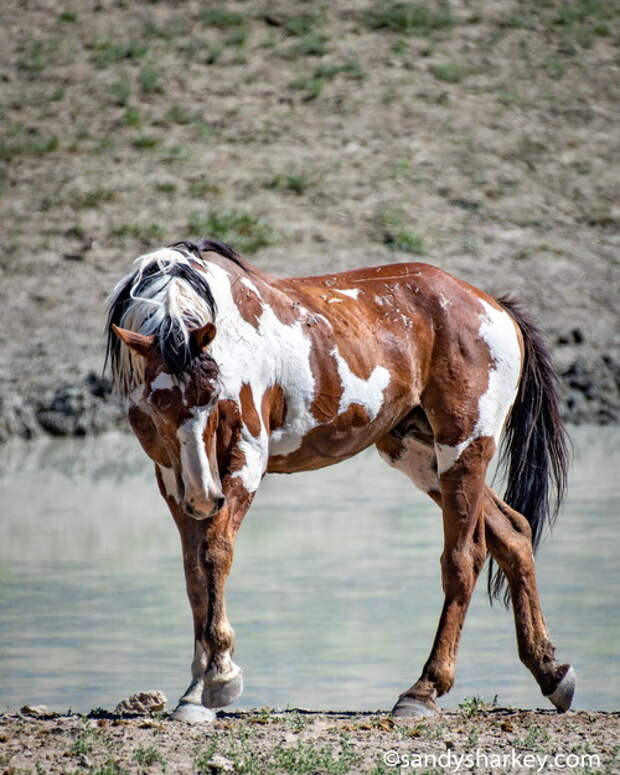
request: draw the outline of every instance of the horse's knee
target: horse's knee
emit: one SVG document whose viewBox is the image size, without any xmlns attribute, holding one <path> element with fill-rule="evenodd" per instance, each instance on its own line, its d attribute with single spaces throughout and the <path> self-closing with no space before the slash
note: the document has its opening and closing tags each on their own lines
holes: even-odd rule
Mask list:
<svg viewBox="0 0 620 775">
<path fill-rule="evenodd" d="M 445 549 L 440 559 L 444 594 L 451 599 L 457 599 L 461 598 L 468 599 L 474 588 L 477 576 L 484 562 L 484 554 L 474 542 L 468 545 L 460 548 Z"/>
</svg>

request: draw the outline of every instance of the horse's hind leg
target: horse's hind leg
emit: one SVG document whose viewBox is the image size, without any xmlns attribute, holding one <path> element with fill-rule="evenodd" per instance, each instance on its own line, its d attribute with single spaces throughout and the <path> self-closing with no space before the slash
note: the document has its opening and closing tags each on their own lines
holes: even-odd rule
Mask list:
<svg viewBox="0 0 620 775">
<path fill-rule="evenodd" d="M 487 543 L 490 552 L 506 576 L 511 594 L 520 659 L 534 675 L 544 695 L 561 711 L 566 711 L 570 707 L 575 687 L 574 671 L 569 664 L 559 665 L 555 659 L 555 650 L 549 638 L 543 616 L 537 588 L 529 522 L 523 516 L 509 507 L 488 487 L 485 494 L 485 527 Z"/>
<path fill-rule="evenodd" d="M 442 455 L 441 448 L 429 443 L 430 439 L 420 435 L 417 428 L 417 438 L 395 439 L 389 435 L 377 445 L 382 455 L 392 465 L 410 476 L 417 486 L 428 493 L 442 507 L 444 531 L 444 549 L 441 560 L 444 602 L 434 644 L 421 676 L 413 686 L 401 695 L 392 712 L 398 716 L 428 715 L 436 710 L 435 699 L 449 691 L 454 681 L 456 653 L 465 616 L 477 578 L 484 563 L 486 554 L 483 502 L 486 469 L 495 447 L 493 439 L 486 437 L 470 442 L 457 459 L 453 460 L 449 449 Z M 446 470 L 439 476 L 437 472 L 437 463 Z"/>
</svg>

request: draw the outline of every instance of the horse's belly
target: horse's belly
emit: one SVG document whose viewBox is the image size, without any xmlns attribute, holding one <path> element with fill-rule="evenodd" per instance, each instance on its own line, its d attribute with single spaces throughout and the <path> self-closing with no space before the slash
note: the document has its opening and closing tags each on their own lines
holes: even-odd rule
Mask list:
<svg viewBox="0 0 620 775">
<path fill-rule="evenodd" d="M 284 434 L 271 443 L 267 471 L 271 473 L 289 473 L 306 470 L 311 470 L 331 465 L 353 456 L 375 442 L 391 429 L 394 423 L 394 414 L 376 416 L 372 421 L 365 407 L 360 404 L 351 404 L 348 409 L 329 422 L 317 424 L 299 439 L 295 449 L 289 449 L 294 437 Z"/>
</svg>

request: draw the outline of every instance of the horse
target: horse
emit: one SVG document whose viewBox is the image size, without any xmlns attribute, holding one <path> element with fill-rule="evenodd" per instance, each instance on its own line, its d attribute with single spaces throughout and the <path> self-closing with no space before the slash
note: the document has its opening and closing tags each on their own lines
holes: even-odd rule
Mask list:
<svg viewBox="0 0 620 775">
<path fill-rule="evenodd" d="M 570 707 L 576 686 L 572 665 L 559 664 L 545 624 L 537 587 L 533 555 L 543 528 L 554 519 L 566 487 L 568 440 L 560 418 L 557 377 L 539 330 L 513 297 L 495 298 L 427 263 L 400 263 L 308 277 L 277 278 L 258 269 L 221 241 L 205 238 L 197 243 L 182 241 L 138 257 L 135 268 L 118 282 L 108 301 L 106 358 L 117 390 L 128 400 L 128 422 L 154 466 L 159 489 L 179 530 L 188 596 L 193 615 L 194 649 L 190 682 L 171 717 L 192 723 L 213 720 L 214 710 L 234 702 L 243 691 L 242 669 L 233 661 L 234 632 L 227 616 L 224 592 L 236 536 L 264 475 L 312 470 L 340 462 L 374 444 L 384 462 L 405 474 L 440 507 L 443 520 L 443 551 L 440 562 L 444 599 L 434 643 L 419 679 L 399 696 L 391 712 L 396 718 L 437 714 L 437 699 L 452 688 L 460 634 L 476 580 L 489 556 L 489 597 L 511 599 L 520 659 L 533 675 L 543 693 L 561 713 Z M 507 485 L 503 499 L 486 483 L 486 472 L 502 436 Z"/>
</svg>

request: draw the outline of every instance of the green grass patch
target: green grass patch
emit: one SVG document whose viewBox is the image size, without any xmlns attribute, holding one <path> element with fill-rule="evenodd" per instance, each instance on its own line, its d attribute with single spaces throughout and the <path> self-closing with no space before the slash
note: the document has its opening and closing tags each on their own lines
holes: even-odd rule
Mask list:
<svg viewBox="0 0 620 775">
<path fill-rule="evenodd" d="M 188 125 L 197 122 L 202 121 L 202 113 L 192 110 L 186 107 L 175 104 L 169 107 L 164 115 L 163 122 L 165 124 Z"/>
<path fill-rule="evenodd" d="M 467 72 L 466 68 L 459 64 L 453 62 L 440 65 L 436 65 L 431 68 L 431 72 L 438 80 L 452 84 L 459 83 L 467 76 Z"/>
<path fill-rule="evenodd" d="M 148 50 L 147 46 L 142 42 L 138 40 L 117 41 L 116 39 L 100 39 L 95 42 L 92 58 L 94 65 L 100 68 L 106 68 L 125 60 L 134 61 L 140 59 L 146 55 Z"/>
<path fill-rule="evenodd" d="M 135 107 L 131 106 L 127 106 L 124 112 L 123 117 L 123 123 L 127 126 L 134 128 L 138 128 L 142 125 L 142 121 L 141 116 L 139 110 Z"/>
<path fill-rule="evenodd" d="M 76 193 L 71 196 L 69 202 L 73 209 L 86 209 L 95 208 L 107 202 L 113 201 L 116 197 L 116 192 L 110 189 L 99 187 L 90 191 Z"/>
<path fill-rule="evenodd" d="M 129 84 L 125 82 L 118 82 L 110 85 L 109 89 L 110 97 L 114 105 L 123 106 L 127 105 L 131 92 L 131 88 Z"/>
<path fill-rule="evenodd" d="M 161 764 L 165 770 L 166 760 L 159 750 L 154 746 L 150 746 L 139 746 L 134 752 L 133 759 L 139 766 L 149 767 L 155 764 Z"/>
<path fill-rule="evenodd" d="M 368 27 L 373 30 L 385 30 L 407 35 L 416 35 L 426 37 L 437 31 L 452 28 L 453 22 L 448 6 L 432 7 L 424 3 L 410 2 L 378 2 L 369 7 L 363 14 L 363 19 Z"/>
<path fill-rule="evenodd" d="M 148 243 L 156 241 L 161 242 L 165 235 L 165 230 L 161 225 L 153 223 L 149 224 L 123 223 L 111 230 L 114 237 L 129 238 L 138 240 L 144 243 Z"/>
<path fill-rule="evenodd" d="M 146 95 L 155 94 L 160 94 L 164 92 L 164 88 L 161 74 L 159 70 L 151 66 L 146 66 L 140 70 L 139 81 L 141 92 Z"/>
<path fill-rule="evenodd" d="M 290 59 L 305 56 L 312 56 L 319 57 L 324 56 L 327 52 L 327 45 L 330 39 L 326 34 L 317 31 L 313 31 L 301 37 L 292 45 L 280 53 L 280 57 Z"/>
<path fill-rule="evenodd" d="M 266 188 L 290 193 L 301 196 L 317 183 L 317 177 L 312 172 L 302 167 L 300 169 L 289 172 L 276 174 L 265 183 Z"/>
<path fill-rule="evenodd" d="M 192 234 L 209 236 L 231 244 L 242 253 L 246 254 L 253 253 L 261 248 L 275 243 L 278 238 L 274 229 L 264 219 L 245 212 L 234 210 L 212 210 L 206 214 L 196 211 L 192 213 L 188 223 L 188 227 Z"/>
<path fill-rule="evenodd" d="M 383 243 L 393 249 L 398 250 L 415 255 L 422 255 L 425 251 L 423 240 L 421 236 L 408 227 L 404 214 L 398 210 L 387 210 L 380 214 L 379 219 Z"/>
<path fill-rule="evenodd" d="M 64 10 L 57 15 L 57 20 L 62 23 L 74 23 L 78 21 L 78 16 L 77 12 L 70 10 Z"/>
<path fill-rule="evenodd" d="M 60 147 L 58 137 L 54 134 L 43 132 L 37 128 L 25 128 L 21 126 L 9 128 L 0 139 L 0 160 L 8 161 L 21 156 L 42 156 L 55 151 Z"/>
<path fill-rule="evenodd" d="M 133 140 L 131 142 L 132 147 L 138 150 L 150 150 L 157 146 L 160 142 L 159 138 L 155 136 L 146 134 L 140 134 L 131 139 Z"/>
<path fill-rule="evenodd" d="M 301 76 L 289 83 L 289 88 L 304 92 L 303 97 L 305 101 L 313 100 L 319 97 L 325 85 L 339 75 L 341 75 L 349 80 L 361 81 L 365 78 L 365 74 L 358 61 L 351 59 L 344 62 L 336 63 L 322 64 L 315 68 L 311 74 Z"/>
<path fill-rule="evenodd" d="M 301 12 L 283 18 L 280 22 L 282 30 L 288 35 L 299 37 L 307 35 L 315 31 L 317 27 L 321 25 L 323 21 L 321 15 L 313 12 Z"/>
<path fill-rule="evenodd" d="M 188 191 L 192 197 L 201 199 L 206 197 L 206 196 L 220 193 L 220 187 L 207 179 L 201 177 L 201 178 L 189 181 L 188 186 Z"/>
<path fill-rule="evenodd" d="M 33 79 L 40 75 L 46 68 L 54 54 L 57 52 L 60 46 L 60 40 L 50 38 L 48 39 L 36 39 L 32 41 L 24 53 L 18 59 L 16 65 L 18 70 Z"/>
<path fill-rule="evenodd" d="M 171 194 L 176 192 L 177 188 L 176 182 L 168 181 L 156 181 L 153 185 L 154 189 L 159 192 Z"/>
<path fill-rule="evenodd" d="M 223 5 L 211 8 L 205 8 L 201 10 L 198 17 L 200 22 L 209 27 L 224 29 L 237 26 L 241 26 L 245 24 L 245 16 L 241 13 L 229 9 Z"/>
</svg>

